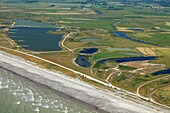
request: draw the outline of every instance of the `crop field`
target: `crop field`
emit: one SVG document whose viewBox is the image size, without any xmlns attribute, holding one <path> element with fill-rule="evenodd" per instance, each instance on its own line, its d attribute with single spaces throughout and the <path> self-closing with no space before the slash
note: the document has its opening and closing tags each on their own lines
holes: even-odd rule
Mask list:
<svg viewBox="0 0 170 113">
<path fill-rule="evenodd" d="M 137 47 L 138 50 L 145 55 L 151 56 L 155 56 L 157 54 L 150 48 Z"/>
<path fill-rule="evenodd" d="M 84 0 L 67 0 L 63 1 L 59 0 L 58 1 L 52 0 L 39 0 L 39 2 L 35 2 L 29 3 L 18 0 L 15 0 L 18 2 L 9 2 L 2 0 L 0 3 L 0 46 L 1 46 L 28 53 L 51 61 L 83 73 L 100 80 L 113 85 L 132 92 L 136 94 L 139 87 L 139 94 L 146 97 L 151 98 L 160 103 L 170 106 L 169 83 L 169 77 L 170 73 L 160 74 L 153 77 L 153 73 L 170 68 L 170 6 L 163 6 L 159 4 L 145 3 L 142 2 L 136 3 L 127 2 L 122 4 L 119 0 L 115 2 L 108 0 L 104 1 L 96 0 L 92 1 Z M 42 51 L 30 50 L 26 48 L 31 41 L 29 43 L 25 40 L 17 40 L 16 35 L 11 29 L 15 28 L 18 20 L 30 20 L 33 22 L 37 22 L 54 26 L 57 30 L 53 31 L 53 30 L 48 31 L 47 34 L 52 34 L 56 39 L 59 34 L 63 38 L 57 42 L 53 42 L 62 49 L 57 51 Z M 56 66 L 49 64 L 43 62 L 14 52 L 8 51 L 7 52 L 20 56 L 37 63 L 47 68 L 67 73 L 67 75 L 78 78 L 85 81 L 92 82 L 76 74 Z M 80 63 L 90 63 L 90 65 L 83 67 L 75 62 L 79 56 L 83 56 Z M 120 58 L 121 61 L 127 58 L 135 58 L 128 61 L 119 62 L 111 58 Z M 98 50 L 96 52 L 90 51 L 80 52 L 86 48 L 94 48 Z M 52 38 L 40 37 L 42 41 L 45 40 L 48 45 L 48 40 L 52 40 Z M 37 34 L 35 33 L 33 38 L 33 42 L 40 42 L 40 40 L 36 38 Z M 10 37 L 9 32 L 14 33 L 12 38 Z M 122 35 L 115 35 L 115 32 L 124 34 Z M 42 46 L 47 50 L 48 50 L 48 46 Z M 146 56 L 150 60 L 143 60 Z M 21 41 L 25 47 L 25 48 L 20 45 Z M 42 28 L 42 26 L 37 26 L 34 28 Z"/>
</svg>

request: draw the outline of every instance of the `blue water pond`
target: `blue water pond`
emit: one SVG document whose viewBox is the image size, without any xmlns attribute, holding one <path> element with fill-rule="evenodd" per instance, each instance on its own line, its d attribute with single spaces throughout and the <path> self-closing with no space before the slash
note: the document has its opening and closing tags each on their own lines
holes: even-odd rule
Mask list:
<svg viewBox="0 0 170 113">
<path fill-rule="evenodd" d="M 135 57 L 121 58 L 110 58 L 97 61 L 100 63 L 103 63 L 110 60 L 113 60 L 119 63 L 125 62 L 138 61 L 151 60 L 156 60 L 156 57 L 154 56 L 145 57 L 141 56 L 143 57 Z"/>
<path fill-rule="evenodd" d="M 84 49 L 80 51 L 80 53 L 87 54 L 92 54 L 98 51 L 98 48 L 84 48 Z"/>
<path fill-rule="evenodd" d="M 154 73 L 151 74 L 154 76 L 165 74 L 170 74 L 170 67 L 169 69 L 158 71 Z"/>
<path fill-rule="evenodd" d="M 87 67 L 91 66 L 91 64 L 88 60 L 88 57 L 83 55 L 79 55 L 77 59 L 75 61 L 78 65 L 83 67 Z"/>
</svg>

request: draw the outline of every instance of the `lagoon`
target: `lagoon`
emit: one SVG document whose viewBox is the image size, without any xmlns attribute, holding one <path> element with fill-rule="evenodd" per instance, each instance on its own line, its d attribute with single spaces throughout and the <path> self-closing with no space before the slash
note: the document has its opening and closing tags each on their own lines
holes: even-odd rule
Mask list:
<svg viewBox="0 0 170 113">
<path fill-rule="evenodd" d="M 62 50 L 62 49 L 59 44 L 62 38 L 62 35 L 60 34 L 51 34 L 48 32 L 52 31 L 56 31 L 58 28 L 55 26 L 48 23 L 38 22 L 33 21 L 29 20 L 15 20 L 16 24 L 14 26 L 9 29 L 8 36 L 15 41 L 18 45 L 27 50 L 38 51 L 58 51 Z"/>
<path fill-rule="evenodd" d="M 8 34 L 10 38 L 16 41 L 18 45 L 19 45 L 25 49 L 29 50 L 38 51 L 60 51 L 61 49 L 60 45 L 59 47 L 59 42 L 61 41 L 62 37 L 62 35 L 56 35 L 50 34 L 47 32 L 52 31 L 58 30 L 55 28 L 43 28 L 27 27 L 14 27 L 10 29 Z"/>
</svg>

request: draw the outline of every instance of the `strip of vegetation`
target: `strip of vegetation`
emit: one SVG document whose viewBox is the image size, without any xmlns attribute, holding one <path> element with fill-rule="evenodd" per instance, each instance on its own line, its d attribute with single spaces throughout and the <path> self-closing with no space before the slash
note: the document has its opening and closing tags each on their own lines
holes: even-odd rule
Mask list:
<svg viewBox="0 0 170 113">
<path fill-rule="evenodd" d="M 119 69 L 122 70 L 135 70 L 136 68 L 131 67 L 127 66 L 119 65 Z"/>
</svg>

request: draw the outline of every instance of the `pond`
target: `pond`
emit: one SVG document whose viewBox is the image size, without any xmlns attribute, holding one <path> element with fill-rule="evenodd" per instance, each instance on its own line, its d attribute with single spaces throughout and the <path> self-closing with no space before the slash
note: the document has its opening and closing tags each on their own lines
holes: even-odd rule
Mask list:
<svg viewBox="0 0 170 113">
<path fill-rule="evenodd" d="M 83 55 L 79 55 L 75 61 L 79 66 L 86 67 L 90 67 L 91 65 L 90 61 L 89 61 L 87 56 Z"/>
<path fill-rule="evenodd" d="M 84 49 L 80 51 L 80 53 L 87 54 L 92 54 L 98 51 L 98 48 L 84 48 Z"/>
<path fill-rule="evenodd" d="M 141 43 L 148 44 L 157 45 L 155 44 L 141 40 L 136 39 L 128 36 L 124 33 L 122 32 L 114 32 L 113 34 L 116 36 L 127 39 L 133 41 Z"/>
<path fill-rule="evenodd" d="M 62 35 L 60 34 L 55 35 L 53 34 L 49 34 L 49 31 L 55 31 L 59 28 L 57 28 L 53 25 L 46 23 L 39 22 L 35 22 L 30 20 L 15 20 L 16 24 L 13 27 L 9 29 L 8 36 L 15 41 L 16 41 L 17 44 L 27 50 L 40 51 L 58 51 L 62 50 L 62 49 L 59 44 L 62 38 Z"/>
<path fill-rule="evenodd" d="M 101 41 L 101 38 L 84 38 L 79 41 L 81 42 L 94 42 Z"/>
<path fill-rule="evenodd" d="M 158 71 L 154 73 L 151 74 L 154 76 L 165 74 L 170 74 L 170 67 L 169 69 Z"/>
<path fill-rule="evenodd" d="M 97 61 L 100 63 L 103 63 L 110 60 L 113 60 L 119 63 L 125 62 L 138 61 L 151 60 L 156 60 L 156 57 L 154 56 L 150 56 L 146 57 L 140 56 L 142 57 L 134 57 L 120 58 L 110 58 Z"/>
</svg>

